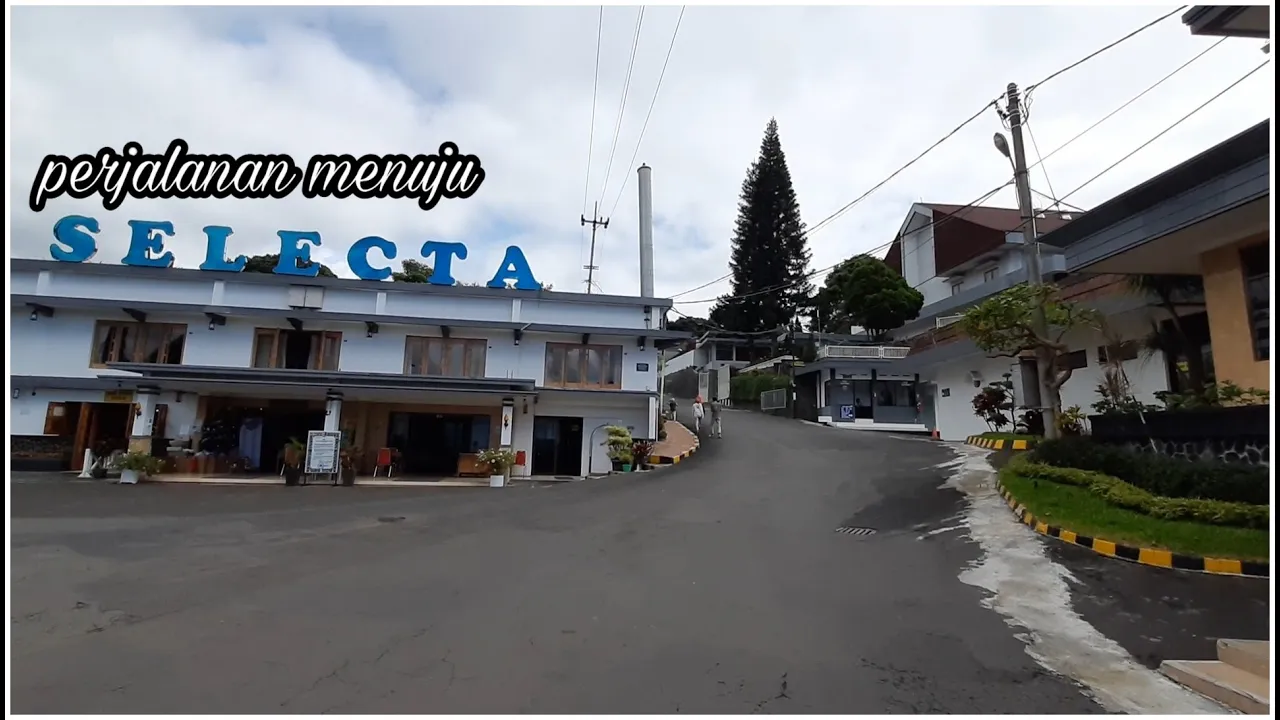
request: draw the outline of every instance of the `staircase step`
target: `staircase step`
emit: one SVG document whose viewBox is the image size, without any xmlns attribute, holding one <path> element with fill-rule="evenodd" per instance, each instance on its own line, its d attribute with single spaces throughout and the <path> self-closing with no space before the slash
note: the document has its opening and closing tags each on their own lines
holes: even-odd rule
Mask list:
<svg viewBox="0 0 1280 720">
<path fill-rule="evenodd" d="M 1217 643 L 1217 655 L 1219 660 L 1223 662 L 1264 678 L 1270 678 L 1270 659 L 1269 655 L 1270 643 L 1266 641 L 1230 639 L 1219 639 Z"/>
<path fill-rule="evenodd" d="M 1270 680 L 1219 661 L 1164 661 L 1160 667 L 1161 672 L 1173 680 L 1197 692 L 1243 713 L 1269 715 Z"/>
</svg>

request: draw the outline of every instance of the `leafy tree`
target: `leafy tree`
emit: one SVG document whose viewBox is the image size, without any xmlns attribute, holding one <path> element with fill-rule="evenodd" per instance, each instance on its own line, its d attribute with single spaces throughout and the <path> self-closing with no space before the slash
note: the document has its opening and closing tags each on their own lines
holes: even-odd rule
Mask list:
<svg viewBox="0 0 1280 720">
<path fill-rule="evenodd" d="M 1101 326 L 1102 318 L 1097 311 L 1060 299 L 1057 286 L 1020 284 L 989 298 L 964 313 L 960 326 L 980 349 L 996 357 L 1018 357 L 1027 352 L 1035 352 L 1040 359 L 1043 384 L 1048 392 L 1049 416 L 1044 424 L 1047 438 L 1057 437 L 1059 429 L 1058 418 L 1061 413 L 1060 387 L 1072 376 L 1072 368 L 1061 360 L 1071 349 L 1063 340 L 1067 333 L 1076 328 Z M 1047 322 L 1047 329 L 1043 334 L 1036 331 L 1033 311 L 1042 306 Z"/>
<path fill-rule="evenodd" d="M 269 274 L 274 273 L 274 270 L 280 259 L 278 254 L 271 254 L 256 255 L 248 258 L 243 272 L 249 272 Z M 335 278 L 338 276 L 328 266 L 321 264 L 318 274 L 320 277 Z M 299 269 L 309 268 L 311 264 L 303 264 L 300 259 L 296 264 Z"/>
<path fill-rule="evenodd" d="M 750 332 L 795 326 L 798 311 L 808 303 L 813 289 L 807 278 L 810 253 L 797 199 L 780 141 L 776 119 L 771 119 L 766 129 L 758 158 L 750 167 L 742 186 L 730 262 L 732 281 L 730 297 L 722 298 L 709 314 L 711 322 L 728 330 Z"/>
<path fill-rule="evenodd" d="M 882 339 L 892 330 L 917 317 L 924 301 L 923 294 L 909 286 L 904 278 L 879 259 L 862 253 L 846 260 L 829 273 L 822 288 L 815 296 L 813 313 L 825 332 L 849 332 L 853 326 L 861 326 L 873 339 Z"/>
<path fill-rule="evenodd" d="M 697 318 L 693 318 L 685 316 L 680 316 L 675 319 L 667 321 L 667 330 L 696 333 L 701 333 L 706 326 L 706 321 Z"/>
<path fill-rule="evenodd" d="M 412 283 L 427 283 L 433 274 L 433 268 L 418 260 L 410 259 L 405 259 L 401 265 L 401 270 L 392 273 L 392 279 L 395 282 Z"/>
</svg>

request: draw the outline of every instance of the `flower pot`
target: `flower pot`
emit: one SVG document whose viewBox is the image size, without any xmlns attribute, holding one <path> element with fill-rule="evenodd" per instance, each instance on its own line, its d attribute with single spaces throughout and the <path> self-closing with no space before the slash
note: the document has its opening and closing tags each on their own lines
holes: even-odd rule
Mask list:
<svg viewBox="0 0 1280 720">
<path fill-rule="evenodd" d="M 355 483 L 355 478 L 356 474 L 354 468 L 344 468 L 341 472 L 341 484 L 345 486 L 353 486 Z"/>
<path fill-rule="evenodd" d="M 126 469 L 121 471 L 120 484 L 137 484 L 139 480 L 139 473 L 135 470 Z"/>
<path fill-rule="evenodd" d="M 285 480 L 285 484 L 291 486 L 298 485 L 301 477 L 301 472 L 299 468 L 290 466 L 286 466 L 283 472 Z"/>
<path fill-rule="evenodd" d="M 611 460 L 611 469 L 615 472 L 621 472 L 623 469 L 623 462 L 616 460 Z"/>
<path fill-rule="evenodd" d="M 505 486 L 505 482 L 506 480 L 505 475 L 499 474 L 497 475 L 489 475 L 490 488 L 500 488 Z"/>
<path fill-rule="evenodd" d="M 621 466 L 621 472 L 632 472 L 632 465 L 628 463 L 623 463 Z"/>
</svg>

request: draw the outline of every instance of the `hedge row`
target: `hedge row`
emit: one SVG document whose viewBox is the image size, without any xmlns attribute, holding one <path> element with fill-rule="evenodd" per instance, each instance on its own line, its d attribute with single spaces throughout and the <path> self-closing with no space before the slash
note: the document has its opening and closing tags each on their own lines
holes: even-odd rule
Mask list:
<svg viewBox="0 0 1280 720">
<path fill-rule="evenodd" d="M 1032 452 L 1034 459 L 1047 465 L 1091 471 L 1115 477 L 1154 495 L 1169 498 L 1206 499 L 1262 505 L 1270 504 L 1270 476 L 1267 468 L 1248 464 L 1213 461 L 1191 461 L 1162 454 L 1142 452 L 1131 448 L 1097 442 L 1087 437 L 1065 437 L 1038 443 Z"/>
<path fill-rule="evenodd" d="M 760 400 L 760 394 L 766 391 L 790 387 L 790 377 L 769 373 L 761 373 L 754 372 L 737 375 L 730 380 L 730 398 L 736 403 L 758 404 Z"/>
<path fill-rule="evenodd" d="M 1160 497 L 1113 476 L 1091 471 L 1060 467 L 1037 462 L 1029 454 L 1012 458 L 1004 470 L 1029 479 L 1036 479 L 1084 488 L 1113 505 L 1141 513 L 1157 519 L 1190 521 L 1213 525 L 1260 529 L 1268 529 L 1270 525 L 1270 507 L 1266 505 L 1203 499 Z"/>
</svg>

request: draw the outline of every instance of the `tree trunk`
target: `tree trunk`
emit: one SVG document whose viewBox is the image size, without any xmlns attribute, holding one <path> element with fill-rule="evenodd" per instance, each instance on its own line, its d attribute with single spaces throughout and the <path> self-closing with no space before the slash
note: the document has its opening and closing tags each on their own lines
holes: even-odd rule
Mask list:
<svg viewBox="0 0 1280 720">
<path fill-rule="evenodd" d="M 1041 398 L 1041 405 L 1045 407 L 1041 412 L 1046 440 L 1057 439 L 1060 435 L 1057 421 L 1060 413 L 1061 403 L 1059 390 L 1062 383 L 1056 383 L 1055 355 L 1040 348 L 1037 352 L 1037 364 L 1041 377 L 1042 395 L 1048 395 Z"/>
</svg>

